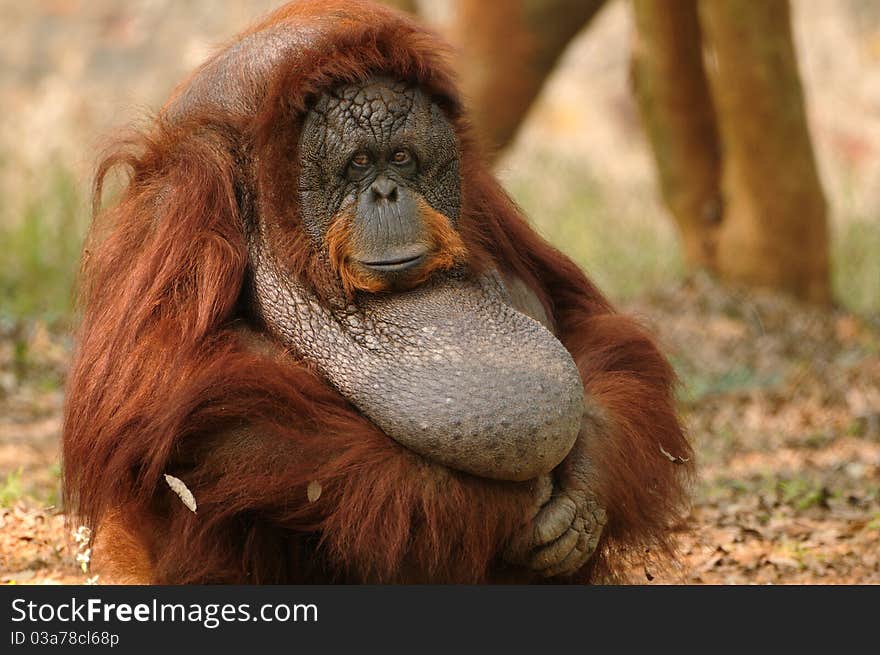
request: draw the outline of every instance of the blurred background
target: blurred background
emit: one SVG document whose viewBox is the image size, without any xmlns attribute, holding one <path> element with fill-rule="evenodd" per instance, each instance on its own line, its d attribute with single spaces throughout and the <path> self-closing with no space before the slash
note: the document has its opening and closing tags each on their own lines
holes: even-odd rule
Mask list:
<svg viewBox="0 0 880 655">
<path fill-rule="evenodd" d="M 671 571 L 632 571 L 633 582 L 742 583 L 787 582 L 880 583 L 880 2 L 873 0 L 399 0 L 391 2 L 447 36 L 457 48 L 456 64 L 476 127 L 504 185 L 543 235 L 578 262 L 623 310 L 637 314 L 658 336 L 682 379 L 678 401 L 699 457 L 692 512 L 680 526 L 683 566 Z M 93 581 L 84 547 L 65 533 L 58 495 L 58 451 L 65 370 L 72 346 L 75 279 L 83 234 L 87 228 L 90 177 L 102 145 L 118 129 L 147 120 L 183 76 L 250 21 L 281 4 L 270 0 L 35 0 L 28 3 L 0 0 L 0 336 L 0 582 Z"/>
</svg>

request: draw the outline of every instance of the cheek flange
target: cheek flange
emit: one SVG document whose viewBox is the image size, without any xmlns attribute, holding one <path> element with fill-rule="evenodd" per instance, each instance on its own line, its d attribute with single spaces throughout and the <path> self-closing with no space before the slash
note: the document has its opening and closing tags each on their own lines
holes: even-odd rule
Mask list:
<svg viewBox="0 0 880 655">
<path fill-rule="evenodd" d="M 338 279 L 346 296 L 350 299 L 359 291 L 370 293 L 397 292 L 407 290 L 422 284 L 439 271 L 450 271 L 466 262 L 468 252 L 460 236 L 447 217 L 437 211 L 421 198 L 415 198 L 413 215 L 406 218 L 417 224 L 412 237 L 396 243 L 370 243 L 370 234 L 365 238 L 362 232 L 364 226 L 358 221 L 371 220 L 377 217 L 363 215 L 356 207 L 349 206 L 333 218 L 324 238 L 323 247 L 327 253 L 330 267 Z M 382 224 L 370 227 L 382 232 Z M 390 215 L 391 220 L 399 220 L 396 216 Z"/>
</svg>

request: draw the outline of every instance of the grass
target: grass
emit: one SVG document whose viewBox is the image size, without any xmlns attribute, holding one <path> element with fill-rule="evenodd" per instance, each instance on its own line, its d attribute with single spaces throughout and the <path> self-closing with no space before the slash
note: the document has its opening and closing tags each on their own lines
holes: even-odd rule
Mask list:
<svg viewBox="0 0 880 655">
<path fill-rule="evenodd" d="M 835 296 L 844 307 L 861 314 L 880 313 L 880 215 L 874 221 L 854 218 L 843 222 L 835 229 L 832 245 L 832 282 Z"/>
<path fill-rule="evenodd" d="M 831 495 L 828 489 L 816 481 L 805 478 L 792 478 L 794 479 L 781 480 L 777 481 L 777 490 L 781 502 L 801 511 L 814 507 L 827 508 L 828 499 Z"/>
<path fill-rule="evenodd" d="M 783 378 L 781 373 L 766 374 L 762 375 L 746 366 L 736 365 L 720 373 L 707 372 L 689 360 L 676 357 L 671 360 L 677 373 L 684 383 L 679 398 L 680 402 L 687 406 L 694 406 L 709 397 L 747 391 L 772 388 L 780 383 Z"/>
<path fill-rule="evenodd" d="M 605 293 L 615 300 L 631 298 L 651 287 L 680 278 L 683 270 L 676 234 L 670 223 L 646 208 L 651 206 L 651 198 L 636 199 L 627 207 L 614 209 L 603 195 L 600 185 L 576 163 L 567 163 L 556 158 L 538 155 L 527 168 L 506 177 L 505 185 L 539 233 L 568 255 L 584 269 Z"/>
<path fill-rule="evenodd" d="M 43 190 L 32 194 L 26 200 L 21 217 L 0 216 L 0 292 L 0 321 L 15 323 L 41 321 L 51 325 L 68 320 L 74 304 L 74 283 L 83 237 L 87 223 L 83 193 L 77 187 L 72 175 L 61 166 L 50 168 Z"/>
<path fill-rule="evenodd" d="M 828 509 L 828 501 L 835 496 L 821 481 L 808 477 L 781 477 L 769 472 L 751 479 L 725 478 L 703 481 L 704 487 L 702 495 L 711 502 L 729 501 L 738 496 L 752 496 L 756 494 L 768 499 L 773 504 L 777 503 L 797 511 L 804 511 L 814 508 Z"/>
<path fill-rule="evenodd" d="M 21 478 L 22 478 L 22 468 L 20 467 L 15 471 L 9 472 L 3 481 L 0 485 L 0 507 L 8 508 L 12 505 L 24 495 Z"/>
<path fill-rule="evenodd" d="M 58 507 L 61 497 L 61 477 L 60 462 L 51 464 L 49 472 L 53 484 L 47 489 L 31 484 L 26 488 L 24 482 L 27 478 L 23 478 L 23 467 L 19 467 L 15 470 L 8 472 L 0 481 L 0 508 L 10 508 L 19 501 L 27 498 L 35 499 L 47 507 Z"/>
</svg>

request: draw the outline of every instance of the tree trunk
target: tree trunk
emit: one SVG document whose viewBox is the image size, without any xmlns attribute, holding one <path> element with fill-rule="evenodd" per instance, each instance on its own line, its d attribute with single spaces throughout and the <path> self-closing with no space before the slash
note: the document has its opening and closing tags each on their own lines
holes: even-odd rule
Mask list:
<svg viewBox="0 0 880 655">
<path fill-rule="evenodd" d="M 810 301 L 826 302 L 830 301 L 826 206 L 816 167 L 805 114 L 804 103 L 792 37 L 788 0 L 713 0 L 700 2 L 699 17 L 708 48 L 710 82 L 724 151 L 722 188 L 726 199 L 718 243 L 717 268 L 721 278 L 785 290 Z"/>
<path fill-rule="evenodd" d="M 511 0 L 504 2 L 493 0 L 458 0 L 456 4 L 456 20 L 452 36 L 462 53 L 462 83 L 477 132 L 492 157 L 510 141 L 547 77 L 571 39 L 588 24 L 605 0 Z"/>
<path fill-rule="evenodd" d="M 633 0 L 637 32 L 634 44 L 631 69 L 633 86 L 646 134 L 651 144 L 663 196 L 679 228 L 686 261 L 692 267 L 716 271 L 717 239 L 723 209 L 720 194 L 721 172 L 720 149 L 714 111 L 703 65 L 701 36 L 696 0 Z"/>
</svg>

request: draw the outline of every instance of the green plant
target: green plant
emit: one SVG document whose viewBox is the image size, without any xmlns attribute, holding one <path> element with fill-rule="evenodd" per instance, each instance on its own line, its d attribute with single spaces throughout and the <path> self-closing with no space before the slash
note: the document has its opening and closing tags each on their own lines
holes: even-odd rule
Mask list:
<svg viewBox="0 0 880 655">
<path fill-rule="evenodd" d="M 814 507 L 827 507 L 831 494 L 826 487 L 811 480 L 800 478 L 795 478 L 788 480 L 780 480 L 777 485 L 781 502 L 802 511 Z"/>
<path fill-rule="evenodd" d="M 607 198 L 589 170 L 580 161 L 569 161 L 549 153 L 536 153 L 527 165 L 506 175 L 505 185 L 522 208 L 537 231 L 581 266 L 605 293 L 616 300 L 630 298 L 649 288 L 680 277 L 682 264 L 674 228 L 657 209 L 647 189 L 644 196 L 626 204 L 615 203 Z"/>
<path fill-rule="evenodd" d="M 778 385 L 782 379 L 782 374 L 778 372 L 763 375 L 746 366 L 735 366 L 721 372 L 714 372 L 704 370 L 694 363 L 680 358 L 673 358 L 673 365 L 682 382 L 679 393 L 679 401 L 686 405 L 693 405 L 708 397 L 741 392 L 749 390 L 767 389 Z"/>
<path fill-rule="evenodd" d="M 856 216 L 845 216 L 834 226 L 831 257 L 832 269 L 832 282 L 835 295 L 844 306 L 852 311 L 864 314 L 880 314 L 880 244 L 880 216 L 872 218 Z"/>
<path fill-rule="evenodd" d="M 87 220 L 82 198 L 71 173 L 60 166 L 50 168 L 44 189 L 35 193 L 26 201 L 22 216 L 0 216 L 0 241 L 5 245 L 0 251 L 0 319 L 15 321 L 39 319 L 51 323 L 68 318 L 73 306 L 75 276 Z"/>
<path fill-rule="evenodd" d="M 24 493 L 21 481 L 22 473 L 22 468 L 20 467 L 15 471 L 9 472 L 0 486 L 0 506 L 5 507 L 9 507 L 16 501 L 22 497 Z"/>
</svg>

